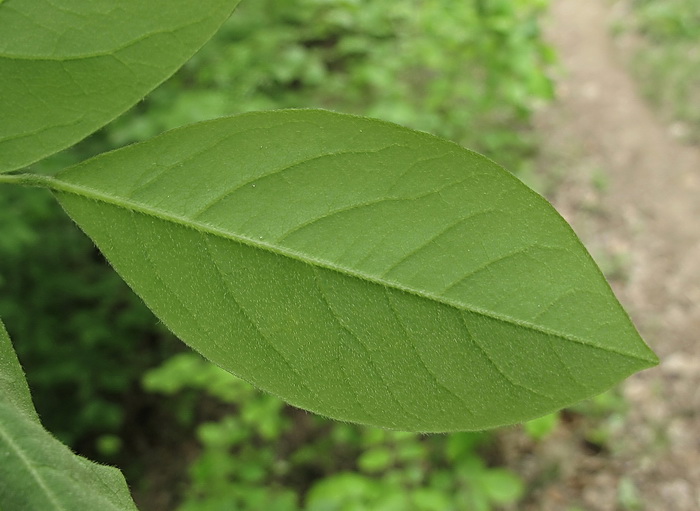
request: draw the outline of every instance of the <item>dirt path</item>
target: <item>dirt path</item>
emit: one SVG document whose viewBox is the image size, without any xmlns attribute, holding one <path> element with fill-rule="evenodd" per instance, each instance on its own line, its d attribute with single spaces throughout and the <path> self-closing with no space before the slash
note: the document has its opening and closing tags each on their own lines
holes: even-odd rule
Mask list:
<svg viewBox="0 0 700 511">
<path fill-rule="evenodd" d="M 614 288 L 645 338 L 663 360 L 661 366 L 631 377 L 622 388 L 631 409 L 608 443 L 611 452 L 594 454 L 575 451 L 567 443 L 574 439 L 561 432 L 535 453 L 546 461 L 558 460 L 560 476 L 536 492 L 530 509 L 561 510 L 577 505 L 588 511 L 634 509 L 688 511 L 700 511 L 700 149 L 681 145 L 641 98 L 610 33 L 611 4 L 603 0 L 553 0 L 548 37 L 558 51 L 565 72 L 559 81 L 557 102 L 539 116 L 538 127 L 543 143 L 542 165 L 548 173 L 566 176 L 552 199 L 594 254 L 616 262 Z M 642 507 L 633 506 L 635 487 Z"/>
</svg>

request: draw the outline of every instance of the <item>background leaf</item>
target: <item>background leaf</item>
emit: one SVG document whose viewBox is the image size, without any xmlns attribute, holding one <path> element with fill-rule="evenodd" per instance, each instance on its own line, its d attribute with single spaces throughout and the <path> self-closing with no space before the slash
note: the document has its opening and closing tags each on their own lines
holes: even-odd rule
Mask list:
<svg viewBox="0 0 700 511">
<path fill-rule="evenodd" d="M 643 342 L 594 263 L 568 225 L 546 201 L 492 161 L 449 142 L 380 121 L 321 111 L 279 111 L 249 114 L 197 124 L 93 159 L 48 180 L 66 210 L 100 247 L 117 270 L 155 312 L 182 339 L 222 367 L 300 407 L 341 419 L 393 428 L 426 431 L 478 429 L 529 419 L 603 391 L 625 376 L 658 362 Z"/>
<path fill-rule="evenodd" d="M 0 5 L 0 127 L 0 173 L 19 168 L 73 144 L 119 115 L 174 72 L 204 44 L 230 14 L 240 0 L 208 0 L 197 2 L 164 0 L 144 2 L 133 0 L 122 1 L 117 5 L 109 0 L 70 0 L 57 4 L 34 0 L 7 0 Z"/>
<path fill-rule="evenodd" d="M 113 511 L 136 510 L 122 475 L 116 468 L 98 465 L 74 454 L 42 427 L 30 399 L 28 387 L 4 326 L 0 321 L 0 451 L 2 458 L 0 465 L 0 509 L 33 511 L 56 510 L 99 509 Z"/>
</svg>

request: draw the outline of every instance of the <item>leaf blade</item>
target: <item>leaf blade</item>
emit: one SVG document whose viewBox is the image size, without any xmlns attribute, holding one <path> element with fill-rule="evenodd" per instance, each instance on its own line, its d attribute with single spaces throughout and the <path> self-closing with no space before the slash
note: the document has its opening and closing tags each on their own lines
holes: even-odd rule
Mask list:
<svg viewBox="0 0 700 511">
<path fill-rule="evenodd" d="M 245 115 L 191 126 L 69 169 L 53 184 L 65 209 L 97 243 L 124 278 L 177 335 L 218 364 L 297 405 L 332 417 L 402 429 L 429 430 L 477 429 L 535 417 L 605 389 L 622 377 L 655 363 L 655 356 L 644 344 L 587 253 L 563 219 L 545 201 L 491 161 L 448 142 L 378 121 L 320 111 L 280 111 Z"/>
<path fill-rule="evenodd" d="M 22 369 L 20 365 L 7 332 L 1 320 L 0 323 L 0 395 L 4 396 L 4 400 L 10 404 L 23 414 L 31 418 L 38 420 L 37 414 L 32 402 L 30 392 Z"/>
<path fill-rule="evenodd" d="M 197 51 L 232 12 L 239 0 L 207 0 L 206 4 L 186 2 L 122 2 L 116 9 L 112 2 L 78 0 L 59 6 L 33 1 L 16 2 L 9 0 L 0 5 L 0 94 L 4 100 L 0 104 L 0 173 L 20 168 L 75 143 L 125 111 L 169 76 Z"/>
<path fill-rule="evenodd" d="M 44 510 L 101 509 L 117 511 L 137 511 L 123 477 L 116 468 L 99 465 L 74 454 L 42 427 L 31 400 L 27 384 L 6 330 L 0 320 L 0 405 L 0 450 L 3 454 L 3 461 L 0 465 L 0 509 Z"/>
</svg>

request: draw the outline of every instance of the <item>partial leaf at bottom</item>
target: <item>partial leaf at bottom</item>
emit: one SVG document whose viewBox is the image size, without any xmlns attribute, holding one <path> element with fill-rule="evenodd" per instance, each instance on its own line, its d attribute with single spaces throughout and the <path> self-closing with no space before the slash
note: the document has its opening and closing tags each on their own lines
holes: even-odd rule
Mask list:
<svg viewBox="0 0 700 511">
<path fill-rule="evenodd" d="M 427 431 L 479 429 L 533 418 L 600 392 L 631 373 L 655 364 L 657 359 L 641 339 L 596 266 L 563 218 L 543 199 L 502 168 L 483 157 L 444 140 L 379 121 L 321 111 L 298 110 L 248 114 L 190 126 L 91 160 L 62 173 L 51 183 L 65 209 L 94 240 L 121 275 L 167 325 L 187 343 L 224 368 L 294 404 L 335 418 L 393 428 Z"/>
<path fill-rule="evenodd" d="M 32 402 L 28 385 L 14 349 L 3 323 L 0 320 L 0 400 L 8 404 L 30 418 L 38 421 L 38 416 Z"/>
<path fill-rule="evenodd" d="M 30 399 L 27 384 L 20 366 L 4 327 L 0 321 L 0 406 L 0 510 L 45 511 L 99 510 L 106 511 L 137 511 L 122 475 L 116 468 L 99 465 L 74 454 L 42 427 Z"/>
</svg>

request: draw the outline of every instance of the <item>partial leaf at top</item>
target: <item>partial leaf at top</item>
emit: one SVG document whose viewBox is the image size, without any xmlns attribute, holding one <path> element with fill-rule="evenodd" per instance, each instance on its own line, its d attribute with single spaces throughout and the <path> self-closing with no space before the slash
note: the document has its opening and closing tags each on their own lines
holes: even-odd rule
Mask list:
<svg viewBox="0 0 700 511">
<path fill-rule="evenodd" d="M 240 0 L 204 0 L 195 2 L 184 0 L 63 0 L 57 3 L 34 0 L 5 0 L 0 7 L 0 173 L 17 169 L 73 144 L 108 122 L 134 104 L 176 70 L 206 42 L 229 15 Z"/>
<path fill-rule="evenodd" d="M 122 475 L 116 468 L 99 465 L 74 454 L 42 427 L 32 403 L 25 378 L 2 322 L 0 324 L 0 510 L 45 511 L 99 510 L 108 511 L 137 511 Z"/>
<path fill-rule="evenodd" d="M 50 183 L 67 212 L 92 237 L 118 271 L 153 310 L 181 338 L 216 363 L 293 404 L 334 418 L 400 429 L 435 431 L 478 429 L 530 419 L 600 392 L 629 374 L 655 364 L 656 357 L 643 342 L 595 264 L 567 224 L 546 201 L 492 161 L 449 142 L 383 122 L 322 111 L 300 110 L 248 114 L 190 126 L 94 159 L 63 172 Z"/>
</svg>

